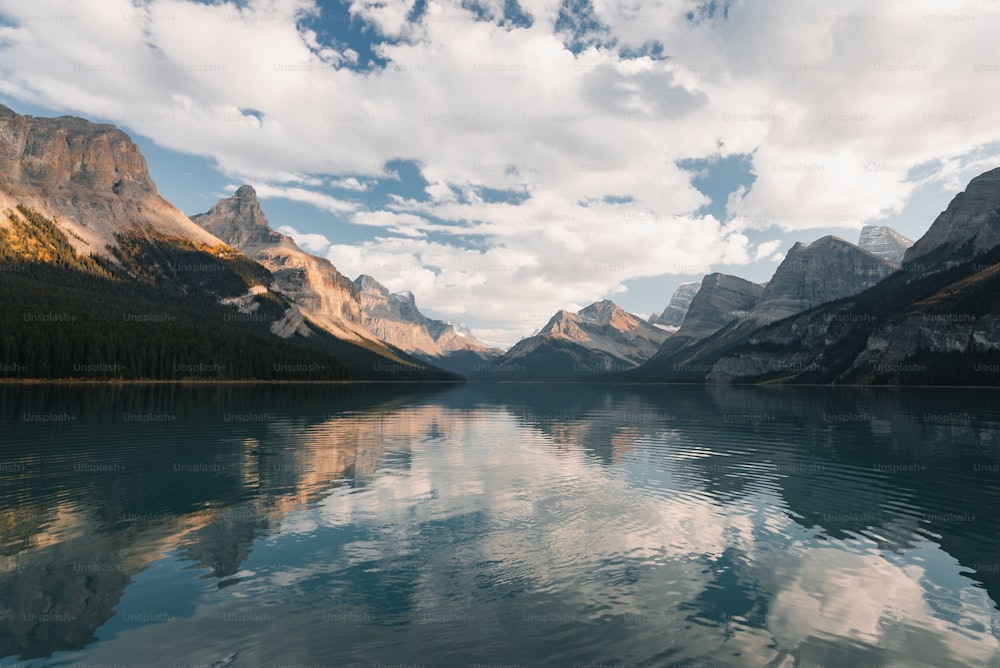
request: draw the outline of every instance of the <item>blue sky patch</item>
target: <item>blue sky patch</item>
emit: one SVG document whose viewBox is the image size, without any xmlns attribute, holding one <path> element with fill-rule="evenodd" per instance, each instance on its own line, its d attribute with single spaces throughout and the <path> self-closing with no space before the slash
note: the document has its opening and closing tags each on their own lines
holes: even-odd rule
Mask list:
<svg viewBox="0 0 1000 668">
<path fill-rule="evenodd" d="M 750 189 L 756 178 L 752 172 L 752 156 L 748 154 L 738 154 L 723 157 L 719 156 L 706 159 L 687 159 L 678 161 L 677 166 L 693 174 L 692 183 L 697 189 L 711 199 L 711 203 L 702 207 L 696 215 L 712 215 L 717 219 L 724 222 L 727 218 L 726 209 L 727 198 L 741 186 Z"/>
</svg>

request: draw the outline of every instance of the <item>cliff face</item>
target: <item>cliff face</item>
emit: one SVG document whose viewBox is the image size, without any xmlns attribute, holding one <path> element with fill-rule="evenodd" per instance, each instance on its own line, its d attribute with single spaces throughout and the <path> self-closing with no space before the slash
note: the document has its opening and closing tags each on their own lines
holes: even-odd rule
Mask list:
<svg viewBox="0 0 1000 668">
<path fill-rule="evenodd" d="M 115 232 L 159 233 L 213 246 L 222 245 L 218 238 L 194 224 L 182 213 L 158 194 L 140 150 L 124 132 L 112 126 L 97 124 L 76 117 L 42 118 L 20 115 L 0 104 L 0 206 L 7 210 L 21 203 L 56 221 L 68 235 L 77 252 L 87 255 L 94 253 L 109 256 L 106 245 L 114 245 Z"/>
<path fill-rule="evenodd" d="M 705 277 L 698 292 L 693 298 L 689 309 L 677 335 L 694 340 L 708 336 L 734 321 L 744 318 L 756 307 L 764 293 L 764 286 L 734 276 L 718 273 L 714 273 Z"/>
<path fill-rule="evenodd" d="M 897 268 L 892 263 L 877 257 L 846 241 L 833 236 L 826 236 L 810 244 L 796 243 L 788 253 L 763 291 L 760 301 L 753 309 L 751 317 L 760 324 L 773 322 L 824 303 L 854 295 L 880 282 Z"/>
<path fill-rule="evenodd" d="M 207 212 L 191 217 L 195 223 L 244 253 L 267 268 L 275 276 L 277 289 L 294 301 L 309 319 L 336 336 L 350 340 L 378 340 L 362 325 L 362 315 L 358 292 L 353 283 L 345 277 L 327 260 L 310 255 L 300 249 L 292 239 L 271 229 L 259 203 L 253 188 L 245 185 L 239 188 L 234 196 L 221 200 Z"/>
<path fill-rule="evenodd" d="M 965 191 L 955 196 L 944 211 L 937 217 L 925 235 L 906 251 L 903 261 L 904 266 L 916 271 L 942 270 L 960 263 L 972 260 L 975 256 L 1000 245 L 1000 167 L 979 175 L 970 182 Z"/>
</svg>

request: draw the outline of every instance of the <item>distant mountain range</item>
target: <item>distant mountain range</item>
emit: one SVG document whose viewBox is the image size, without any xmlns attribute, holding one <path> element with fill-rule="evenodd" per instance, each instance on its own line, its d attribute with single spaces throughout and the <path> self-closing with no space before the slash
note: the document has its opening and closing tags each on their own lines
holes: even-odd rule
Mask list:
<svg viewBox="0 0 1000 668">
<path fill-rule="evenodd" d="M 682 283 L 674 292 L 667 306 L 660 312 L 649 317 L 648 323 L 662 327 L 668 331 L 676 331 L 682 324 L 694 297 L 700 288 L 700 282 Z"/>
<path fill-rule="evenodd" d="M 462 325 L 425 317 L 411 292 L 393 293 L 371 276 L 345 277 L 326 259 L 304 252 L 293 239 L 272 229 L 251 186 L 243 186 L 204 213 L 188 218 L 158 194 L 138 147 L 121 130 L 72 117 L 36 118 L 0 108 L 0 245 L 0 378 L 349 380 L 580 380 L 622 382 L 855 383 L 998 385 L 1000 365 L 1000 168 L 975 177 L 915 243 L 887 227 L 865 226 L 857 244 L 832 236 L 793 246 L 765 285 L 718 273 L 679 286 L 662 312 L 643 320 L 605 299 L 576 312 L 558 311 L 542 329 L 504 352 L 481 343 Z"/>
<path fill-rule="evenodd" d="M 503 355 L 471 377 L 480 379 L 503 380 L 572 380 L 607 372 L 632 369 L 651 357 L 668 337 L 669 333 L 623 310 L 611 301 L 605 300 L 591 305 L 575 313 L 563 310 L 556 313 L 538 333 L 519 342 Z"/>
<path fill-rule="evenodd" d="M 752 291 L 745 283 L 721 309 L 703 309 L 701 295 L 717 292 L 718 278 L 707 277 L 691 305 L 684 323 L 649 362 L 634 370 L 606 376 L 602 380 L 637 382 L 690 382 L 985 385 L 1000 385 L 1000 168 L 974 178 L 963 193 L 958 194 L 921 239 L 912 244 L 887 228 L 864 228 L 860 240 L 880 256 L 835 237 L 825 237 L 809 245 L 795 244 L 751 308 Z M 693 327 L 707 312 L 711 326 Z M 894 262 L 905 245 L 900 265 Z"/>
<path fill-rule="evenodd" d="M 364 327 L 375 336 L 436 366 L 464 376 L 472 374 L 500 356 L 504 351 L 484 345 L 464 325 L 427 318 L 417 308 L 413 294 L 409 292 L 392 293 L 371 276 L 361 275 L 353 282 L 358 291 Z"/>
</svg>

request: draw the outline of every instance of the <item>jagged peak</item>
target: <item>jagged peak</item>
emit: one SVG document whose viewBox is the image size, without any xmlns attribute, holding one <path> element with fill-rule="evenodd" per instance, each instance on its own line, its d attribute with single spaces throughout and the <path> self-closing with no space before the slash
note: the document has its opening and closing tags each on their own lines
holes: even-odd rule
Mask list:
<svg viewBox="0 0 1000 668">
<path fill-rule="evenodd" d="M 387 296 L 389 295 L 389 290 L 373 277 L 365 274 L 360 274 L 354 281 L 354 283 L 358 289 L 364 292 L 370 292 L 374 291 Z"/>
<path fill-rule="evenodd" d="M 591 304 L 579 311 L 578 314 L 593 312 L 598 312 L 596 313 L 612 311 L 619 308 L 612 300 L 605 299 Z"/>
<path fill-rule="evenodd" d="M 244 184 L 238 188 L 235 194 L 235 197 L 240 200 L 248 200 L 253 202 L 257 202 L 257 195 L 255 190 L 252 185 Z"/>
</svg>

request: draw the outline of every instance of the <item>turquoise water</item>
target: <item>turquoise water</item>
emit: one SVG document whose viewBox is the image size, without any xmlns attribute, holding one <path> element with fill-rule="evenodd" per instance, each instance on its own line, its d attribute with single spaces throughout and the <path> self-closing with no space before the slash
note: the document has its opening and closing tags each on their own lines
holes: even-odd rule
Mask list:
<svg viewBox="0 0 1000 668">
<path fill-rule="evenodd" d="M 567 666 L 1000 666 L 1000 393 L 951 390 L 862 390 L 470 384 L 461 386 L 0 386 L 0 665 L 35 666 Z"/>
</svg>

